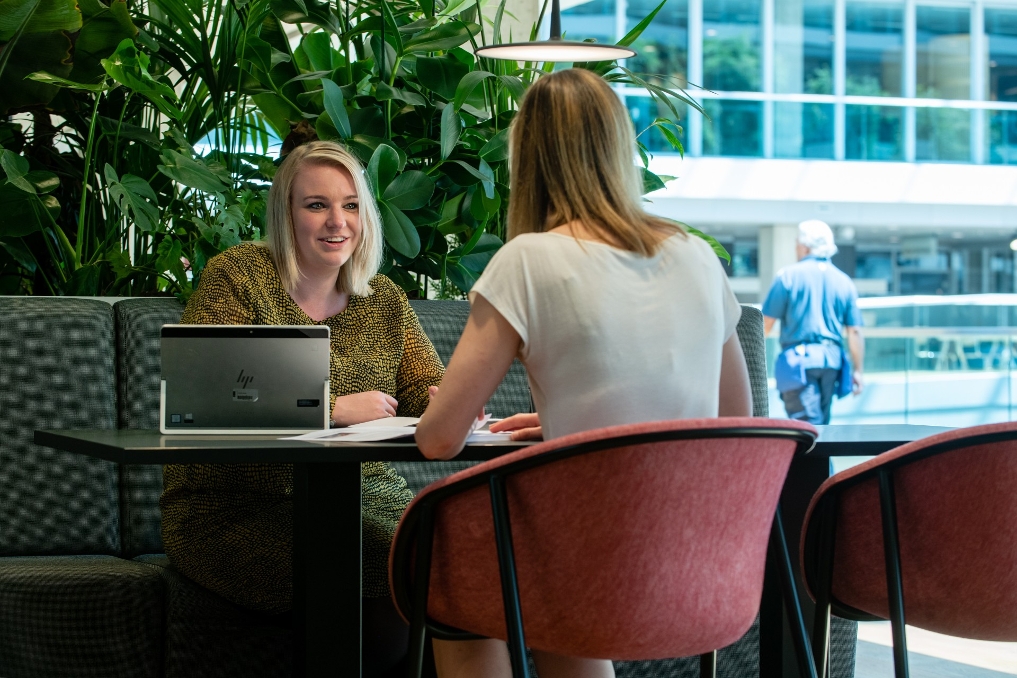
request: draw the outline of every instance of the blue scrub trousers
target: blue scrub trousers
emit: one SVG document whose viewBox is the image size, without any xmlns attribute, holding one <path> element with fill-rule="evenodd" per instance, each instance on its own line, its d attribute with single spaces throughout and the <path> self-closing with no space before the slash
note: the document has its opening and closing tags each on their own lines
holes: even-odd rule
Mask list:
<svg viewBox="0 0 1017 678">
<path fill-rule="evenodd" d="M 782 392 L 781 397 L 784 403 L 787 414 L 790 419 L 805 421 L 814 425 L 828 425 L 830 421 L 832 402 L 836 383 L 840 370 L 831 368 L 815 368 L 805 370 L 807 383 L 805 387 L 799 390 Z"/>
</svg>

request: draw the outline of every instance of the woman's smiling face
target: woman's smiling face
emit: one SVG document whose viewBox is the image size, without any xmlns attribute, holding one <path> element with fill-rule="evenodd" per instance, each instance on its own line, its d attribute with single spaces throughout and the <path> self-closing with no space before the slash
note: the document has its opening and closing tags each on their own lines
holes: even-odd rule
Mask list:
<svg viewBox="0 0 1017 678">
<path fill-rule="evenodd" d="M 302 168 L 293 180 L 291 196 L 291 210 L 298 265 L 303 276 L 337 276 L 340 268 L 348 261 L 359 244 L 361 233 L 358 192 L 352 177 L 346 169 L 324 164 L 311 164 Z"/>
</svg>

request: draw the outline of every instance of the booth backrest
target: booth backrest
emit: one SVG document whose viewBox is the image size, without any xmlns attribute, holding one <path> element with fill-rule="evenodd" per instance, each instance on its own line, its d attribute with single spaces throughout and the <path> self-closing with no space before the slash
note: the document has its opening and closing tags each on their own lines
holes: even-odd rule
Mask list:
<svg viewBox="0 0 1017 678">
<path fill-rule="evenodd" d="M 161 370 L 160 353 L 160 330 L 163 325 L 178 323 L 184 307 L 176 298 L 133 298 L 119 301 L 113 306 L 117 355 L 117 415 L 119 428 L 142 429 L 158 429 Z M 159 498 L 163 489 L 162 467 L 149 465 L 122 465 L 120 469 L 120 496 L 122 548 L 124 557 L 163 552 Z"/>
<path fill-rule="evenodd" d="M 468 302 L 451 300 L 427 300 L 410 302 L 424 329 L 444 364 L 447 365 L 465 326 L 470 307 Z M 487 411 L 495 417 L 505 417 L 522 412 L 533 412 L 533 407 L 525 369 L 518 360 L 514 360 L 508 373 L 487 404 Z"/>
<path fill-rule="evenodd" d="M 120 552 L 117 468 L 114 464 L 34 445 L 35 429 L 116 428 L 116 406 L 112 309 L 109 304 L 97 300 L 29 297 L 0 297 L 0 555 L 97 554 L 116 555 Z"/>
</svg>

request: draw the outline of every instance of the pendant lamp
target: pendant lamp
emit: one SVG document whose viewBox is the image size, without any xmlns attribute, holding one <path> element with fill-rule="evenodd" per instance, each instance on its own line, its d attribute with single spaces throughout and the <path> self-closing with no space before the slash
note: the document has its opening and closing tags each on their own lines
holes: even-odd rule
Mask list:
<svg viewBox="0 0 1017 678">
<path fill-rule="evenodd" d="M 561 14 L 559 0 L 552 0 L 552 8 L 550 22 L 550 39 L 543 41 L 513 43 L 484 46 L 475 51 L 477 55 L 489 58 L 507 60 L 537 62 L 586 62 L 609 61 L 636 56 L 636 52 L 630 48 L 623 46 L 585 42 L 561 40 Z"/>
</svg>

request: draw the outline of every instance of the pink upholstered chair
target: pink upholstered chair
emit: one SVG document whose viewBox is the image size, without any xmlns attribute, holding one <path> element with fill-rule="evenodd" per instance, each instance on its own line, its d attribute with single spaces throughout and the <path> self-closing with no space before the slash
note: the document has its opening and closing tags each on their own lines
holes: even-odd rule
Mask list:
<svg viewBox="0 0 1017 678">
<path fill-rule="evenodd" d="M 803 572 L 810 594 L 818 601 L 812 646 L 821 677 L 825 674 L 831 610 L 840 617 L 862 621 L 891 619 L 896 678 L 908 676 L 905 623 L 943 634 L 986 640 L 1017 642 L 1017 422 L 960 429 L 906 444 L 829 478 L 813 497 L 803 525 L 801 549 Z"/>
<path fill-rule="evenodd" d="M 784 585 L 792 587 L 785 599 L 790 618 L 797 619 L 799 661 L 814 675 L 779 518 L 778 499 L 793 455 L 810 450 L 817 432 L 809 424 L 758 418 L 726 418 L 658 422 L 608 428 L 558 438 L 486 462 L 429 485 L 409 505 L 399 526 L 390 555 L 390 580 L 395 605 L 411 625 L 410 674 L 419 676 L 425 629 L 441 639 L 507 638 L 515 676 L 527 676 L 525 647 L 572 656 L 628 660 L 700 655 L 704 674 L 715 675 L 715 650 L 739 639 L 753 622 L 759 608 L 768 543 L 772 530 Z"/>
</svg>

